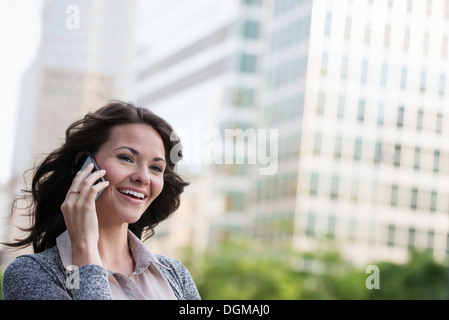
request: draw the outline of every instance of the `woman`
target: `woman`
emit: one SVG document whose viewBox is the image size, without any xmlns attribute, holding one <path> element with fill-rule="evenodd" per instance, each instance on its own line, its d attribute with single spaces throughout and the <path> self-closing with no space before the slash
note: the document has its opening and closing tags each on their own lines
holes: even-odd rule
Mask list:
<svg viewBox="0 0 449 320">
<path fill-rule="evenodd" d="M 177 260 L 151 253 L 140 239 L 154 235 L 154 227 L 177 209 L 180 203 L 180 195 L 188 184 L 175 171 L 176 162 L 182 158 L 180 143 L 170 125 L 151 111 L 121 101 L 113 100 L 98 110 L 71 124 L 66 131 L 66 142 L 58 149 L 48 155 L 35 172 L 31 187 L 33 224 L 27 237 L 8 245 L 18 247 L 33 245 L 35 254 L 19 256 L 5 270 L 3 278 L 3 299 L 201 299 L 191 276 L 185 267 Z M 82 170 L 74 173 L 84 159 L 83 154 L 91 154 L 99 169 L 95 171 L 92 163 Z"/>
</svg>

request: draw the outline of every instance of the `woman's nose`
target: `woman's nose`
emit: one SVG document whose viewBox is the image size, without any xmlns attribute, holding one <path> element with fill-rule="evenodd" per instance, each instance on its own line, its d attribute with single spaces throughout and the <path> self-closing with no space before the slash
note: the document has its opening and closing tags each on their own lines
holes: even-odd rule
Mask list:
<svg viewBox="0 0 449 320">
<path fill-rule="evenodd" d="M 144 166 L 139 166 L 131 177 L 131 179 L 133 182 L 137 182 L 145 185 L 150 183 L 150 177 L 149 170 Z"/>
</svg>

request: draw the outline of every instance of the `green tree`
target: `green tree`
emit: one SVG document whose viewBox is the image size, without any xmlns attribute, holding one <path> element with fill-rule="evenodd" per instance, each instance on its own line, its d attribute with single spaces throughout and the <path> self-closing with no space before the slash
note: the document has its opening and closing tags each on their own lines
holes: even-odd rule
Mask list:
<svg viewBox="0 0 449 320">
<path fill-rule="evenodd" d="M 381 282 L 379 290 L 369 290 L 368 299 L 389 300 L 435 300 L 448 299 L 449 269 L 444 264 L 438 263 L 434 260 L 430 253 L 415 251 L 410 252 L 411 257 L 409 262 L 405 264 L 395 264 L 388 262 L 382 262 L 377 264 L 379 268 Z"/>
<path fill-rule="evenodd" d="M 411 252 L 409 263 L 397 264 L 389 262 L 371 263 L 378 267 L 380 289 L 368 289 L 365 282 L 370 275 L 365 269 L 356 268 L 343 259 L 335 250 L 326 250 L 303 254 L 290 250 L 288 246 L 275 248 L 268 246 L 261 247 L 248 240 L 241 239 L 230 241 L 221 246 L 215 247 L 207 252 L 193 263 L 186 260 L 203 299 L 207 300 L 224 299 L 239 299 L 306 300 L 387 300 L 410 299 L 414 300 L 433 299 L 449 299 L 449 269 L 443 264 L 437 263 L 429 253 Z"/>
<path fill-rule="evenodd" d="M 197 259 L 194 264 L 190 263 L 189 269 L 194 277 L 199 291 L 203 299 L 208 300 L 226 299 L 241 300 L 267 299 L 276 300 L 301 299 L 302 278 L 301 272 L 292 269 L 290 257 L 285 250 L 273 251 L 259 248 L 248 241 L 240 239 L 228 243 L 205 253 L 199 264 Z"/>
</svg>

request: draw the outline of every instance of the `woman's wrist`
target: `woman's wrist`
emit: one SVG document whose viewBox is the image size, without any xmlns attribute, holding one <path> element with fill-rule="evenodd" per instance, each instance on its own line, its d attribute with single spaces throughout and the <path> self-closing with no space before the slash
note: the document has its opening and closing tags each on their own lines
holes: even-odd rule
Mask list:
<svg viewBox="0 0 449 320">
<path fill-rule="evenodd" d="M 102 266 L 101 258 L 96 244 L 94 245 L 85 243 L 83 244 L 72 244 L 72 264 L 80 267 L 84 265 L 94 264 Z"/>
</svg>

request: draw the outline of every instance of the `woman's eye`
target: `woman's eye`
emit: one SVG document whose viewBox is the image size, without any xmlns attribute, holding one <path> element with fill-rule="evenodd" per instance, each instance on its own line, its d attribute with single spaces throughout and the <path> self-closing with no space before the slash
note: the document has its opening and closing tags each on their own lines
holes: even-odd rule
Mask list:
<svg viewBox="0 0 449 320">
<path fill-rule="evenodd" d="M 118 155 L 117 158 L 121 160 L 123 160 L 129 162 L 133 162 L 133 160 L 130 156 L 126 155 Z"/>
<path fill-rule="evenodd" d="M 151 167 L 150 165 L 150 169 L 156 172 L 161 173 L 163 172 L 163 170 L 160 166 L 156 165 L 152 165 Z"/>
</svg>

